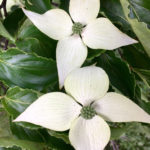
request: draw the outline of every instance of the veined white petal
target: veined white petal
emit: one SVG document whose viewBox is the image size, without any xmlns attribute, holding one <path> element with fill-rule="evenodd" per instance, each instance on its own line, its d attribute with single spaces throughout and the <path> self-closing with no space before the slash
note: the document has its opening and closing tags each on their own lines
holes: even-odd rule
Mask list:
<svg viewBox="0 0 150 150">
<path fill-rule="evenodd" d="M 23 9 L 23 10 L 26 15 L 40 31 L 44 33 L 48 36 L 56 40 L 59 40 L 72 34 L 72 26 L 73 24 L 70 17 L 64 10 L 58 9 L 54 9 L 50 10 L 43 14 L 42 15 L 40 14 Z"/>
<path fill-rule="evenodd" d="M 100 7 L 100 0 L 70 0 L 70 2 L 69 11 L 71 16 L 74 21 L 75 22 L 79 22 L 85 25 L 86 24 L 95 19 L 96 19 L 96 18 L 98 15 Z"/>
<path fill-rule="evenodd" d="M 42 96 L 32 104 L 15 120 L 13 121 L 17 122 L 24 121 L 22 122 L 27 122 L 42 126 L 49 129 L 59 131 L 64 131 L 69 129 L 72 122 L 75 119 L 79 116 L 81 108 L 81 106 L 74 101 L 71 97 L 63 93 L 57 92 L 53 92 L 55 93 L 49 93 Z"/>
<path fill-rule="evenodd" d="M 110 137 L 110 129 L 106 122 L 100 117 L 98 116 L 96 116 L 90 120 L 86 120 L 81 117 L 77 118 L 73 123 L 70 129 L 69 136 L 70 141 L 72 145 L 73 145 L 76 150 L 103 150 L 105 146 L 106 146 L 109 141 Z"/>
<path fill-rule="evenodd" d="M 111 93 L 107 93 L 103 98 L 99 100 L 94 103 L 94 107 L 97 113 L 98 113 L 105 118 L 105 120 L 113 122 L 127 122 L 136 121 L 141 122 L 150 123 L 150 115 L 149 115 L 142 109 L 136 104 L 129 99 L 124 96 L 121 95 L 113 92 L 109 92 Z"/>
<path fill-rule="evenodd" d="M 56 53 L 57 61 L 57 65 L 59 77 L 59 82 L 60 88 L 62 88 L 64 84 L 64 81 L 67 75 L 73 70 L 77 68 L 81 67 L 81 66 L 84 62 L 87 56 L 87 48 L 84 44 L 79 36 L 71 36 L 69 37 L 68 37 L 59 41 L 57 46 Z"/>
<path fill-rule="evenodd" d="M 65 89 L 67 93 L 74 97 L 77 101 L 85 106 L 85 105 L 89 105 L 92 102 L 96 100 L 97 100 L 105 95 L 108 89 L 109 85 L 109 80 L 107 75 L 104 70 L 98 67 L 92 66 L 88 67 L 86 67 L 74 70 L 68 75 L 65 81 Z"/>
<path fill-rule="evenodd" d="M 112 50 L 122 46 L 133 44 L 138 42 L 137 41 L 131 38 L 127 35 L 123 33 L 112 24 L 111 21 L 106 18 L 98 18 L 87 25 L 87 26 L 82 33 L 82 37 L 85 44 L 89 47 L 95 49 L 101 49 Z"/>
</svg>

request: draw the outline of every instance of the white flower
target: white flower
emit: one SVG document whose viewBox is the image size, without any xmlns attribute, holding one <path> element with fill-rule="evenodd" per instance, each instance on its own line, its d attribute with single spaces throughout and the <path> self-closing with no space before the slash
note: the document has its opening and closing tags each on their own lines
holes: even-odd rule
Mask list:
<svg viewBox="0 0 150 150">
<path fill-rule="evenodd" d="M 138 42 L 136 41 L 120 31 L 106 18 L 101 18 L 95 19 L 98 15 L 100 7 L 100 0 L 70 0 L 69 10 L 71 17 L 63 10 L 59 9 L 53 9 L 41 15 L 33 12 L 29 11 L 23 9 L 26 15 L 34 24 L 37 28 L 50 37 L 56 40 L 59 40 L 56 51 L 57 65 L 59 77 L 59 82 L 60 88 L 63 86 L 66 76 L 74 69 L 81 67 L 87 56 L 87 49 L 86 45 L 93 49 L 101 49 L 112 50 L 117 48 L 123 46 Z M 74 22 L 73 24 L 72 19 Z"/>
<path fill-rule="evenodd" d="M 22 122 L 28 122 L 45 127 L 46 128 L 57 131 L 64 131 L 70 129 L 69 134 L 69 138 L 71 143 L 76 150 L 102 150 L 106 146 L 109 141 L 110 137 L 110 129 L 106 121 L 113 122 L 124 122 L 137 121 L 141 122 L 150 123 L 150 116 L 145 112 L 136 104 L 127 98 L 119 94 L 112 92 L 107 92 L 109 85 L 109 80 L 107 74 L 102 69 L 97 67 L 92 66 L 90 67 L 86 67 L 74 70 L 67 77 L 65 81 L 65 89 L 68 95 L 60 92 L 55 92 L 46 94 L 42 96 L 27 108 L 14 122 L 24 121 Z"/>
</svg>

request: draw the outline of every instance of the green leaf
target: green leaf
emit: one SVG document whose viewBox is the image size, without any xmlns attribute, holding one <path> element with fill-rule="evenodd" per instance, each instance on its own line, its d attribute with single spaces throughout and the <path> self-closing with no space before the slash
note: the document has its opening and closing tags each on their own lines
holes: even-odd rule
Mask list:
<svg viewBox="0 0 150 150">
<path fill-rule="evenodd" d="M 128 47 L 124 47 L 120 48 L 124 51 L 122 51 L 123 53 L 123 57 L 132 67 L 133 68 L 138 68 L 148 70 L 150 70 L 150 60 L 146 53 L 145 54 L 144 48 L 139 44 L 135 44 L 137 45 L 126 46 Z"/>
<path fill-rule="evenodd" d="M 5 111 L 1 111 L 0 114 L 0 138 L 3 137 L 7 137 L 11 135 L 11 132 L 9 126 L 9 120 L 8 116 Z"/>
<path fill-rule="evenodd" d="M 68 12 L 69 12 L 69 1 L 65 0 L 61 0 L 60 3 L 60 8 Z"/>
<path fill-rule="evenodd" d="M 16 147 L 6 148 L 2 147 L 4 148 L 0 148 L 0 150 L 21 150 L 21 149 L 15 146 Z"/>
<path fill-rule="evenodd" d="M 39 143 L 32 142 L 24 140 L 21 140 L 13 138 L 7 137 L 2 137 L 4 138 L 0 138 L 0 147 L 11 148 L 15 146 L 19 147 L 23 150 L 43 150 L 44 147 L 43 144 Z"/>
<path fill-rule="evenodd" d="M 28 89 L 22 89 L 18 87 L 13 87 L 15 88 L 10 88 L 7 92 L 5 96 L 2 98 L 2 102 L 5 108 L 9 114 L 15 118 L 19 115 L 24 111 L 25 111 L 26 108 L 38 98 L 41 94 L 35 91 Z"/>
<path fill-rule="evenodd" d="M 150 4 L 148 0 L 129 0 L 130 5 L 133 10 L 135 14 L 139 20 L 140 21 L 144 22 L 150 25 Z"/>
<path fill-rule="evenodd" d="M 129 125 L 125 125 L 122 127 L 111 127 L 111 140 L 117 140 L 128 130 L 130 126 Z"/>
<path fill-rule="evenodd" d="M 121 138 L 119 140 L 119 142 L 118 140 L 120 146 L 118 147 L 122 150 L 149 150 L 150 144 L 150 133 L 149 126 L 139 123 L 131 123 L 130 122 L 131 126 L 130 130 L 127 130 L 126 134 Z"/>
<path fill-rule="evenodd" d="M 46 140 L 44 136 L 44 134 L 45 130 L 40 128 L 39 129 L 35 128 L 36 129 L 32 128 L 30 129 L 25 127 L 27 127 L 27 124 L 26 126 L 24 125 L 20 126 L 20 124 L 16 123 L 10 122 L 10 128 L 13 135 L 18 138 L 18 139 L 31 141 L 36 142 L 44 143 Z"/>
<path fill-rule="evenodd" d="M 26 8 L 32 11 L 39 13 L 42 13 L 40 14 L 44 13 L 51 8 L 50 0 L 25 0 L 25 4 Z"/>
<path fill-rule="evenodd" d="M 137 36 L 140 41 L 145 49 L 145 50 L 150 57 L 150 41 L 149 43 L 150 35 L 150 29 L 148 29 L 147 24 L 143 22 L 140 22 L 140 20 L 138 18 L 137 12 L 130 4 L 127 0 L 120 0 L 121 4 L 123 8 L 124 13 L 133 30 L 134 32 Z M 129 13 L 131 17 L 130 10 L 130 9 L 136 13 L 136 18 L 130 18 L 129 15 Z"/>
<path fill-rule="evenodd" d="M 15 41 L 15 40 L 8 32 L 0 20 L 0 35 L 8 39 L 14 43 Z"/>
<path fill-rule="evenodd" d="M 27 52 L 34 52 L 40 56 L 43 56 L 48 58 L 52 57 L 51 58 L 55 59 L 56 48 L 56 44 L 57 42 L 51 39 L 47 36 L 41 32 L 27 19 L 21 27 L 18 33 L 18 35 L 16 39 L 16 44 L 18 48 L 23 50 Z"/>
<path fill-rule="evenodd" d="M 135 68 L 133 70 L 136 72 L 146 85 L 150 88 L 150 70 L 147 70 Z"/>
<path fill-rule="evenodd" d="M 87 60 L 90 61 L 96 57 L 100 56 L 101 54 L 105 53 L 105 50 L 97 50 L 89 49 L 88 51 L 88 55 Z"/>
<path fill-rule="evenodd" d="M 6 51 L 0 51 L 0 80 L 3 80 L 7 85 L 11 86 L 15 86 L 17 85 L 23 88 L 29 88 L 39 90 L 41 90 L 47 86 L 57 81 L 57 74 L 56 63 L 52 60 L 37 56 L 33 54 L 28 54 L 21 51 L 17 49 L 10 49 Z"/>
<path fill-rule="evenodd" d="M 110 81 L 113 86 L 119 90 L 125 95 L 133 99 L 135 94 L 135 83 L 134 76 L 131 72 L 127 63 L 126 63 L 122 60 L 114 55 L 110 52 L 106 52 L 108 53 L 103 54 L 95 60 L 97 60 L 97 66 L 99 66 L 103 68 L 105 70 L 109 77 Z"/>
<path fill-rule="evenodd" d="M 19 29 L 19 28 L 23 22 L 25 18 L 24 19 L 24 14 L 22 10 L 22 9 L 19 8 L 19 9 L 14 10 L 13 12 L 8 15 L 4 21 L 4 25 L 8 32 L 14 37 L 16 36 Z"/>
<path fill-rule="evenodd" d="M 123 56 L 125 60 L 129 63 L 132 69 L 132 71 L 136 73 L 140 79 L 138 77 L 137 80 L 143 79 L 142 80 L 148 87 L 150 87 L 150 60 L 148 56 L 144 53 L 143 52 L 143 47 L 140 46 L 140 44 L 138 45 L 136 45 L 125 47 L 122 48 L 123 52 Z"/>
<path fill-rule="evenodd" d="M 150 103 L 148 99 L 149 95 L 150 97 L 149 88 L 146 87 L 145 84 L 139 82 L 136 86 L 135 93 L 136 91 L 136 96 L 135 100 L 137 100 L 135 102 L 144 110 L 148 113 L 150 114 Z"/>
<path fill-rule="evenodd" d="M 125 17 L 125 16 L 120 3 L 118 0 L 101 0 L 101 8 L 100 10 L 105 13 L 105 14 L 111 21 L 120 25 L 124 27 L 121 29 L 127 30 L 131 28 L 126 18 Z"/>
<path fill-rule="evenodd" d="M 22 150 L 43 150 L 44 146 L 43 144 L 29 141 L 25 140 L 21 140 L 17 139 L 14 137 L 13 136 L 10 130 L 9 125 L 9 118 L 7 114 L 5 113 L 7 112 L 2 111 L 4 112 L 0 112 L 0 147 L 10 148 L 15 147 L 13 146 L 20 147 Z M 37 148 L 38 146 L 38 149 Z"/>
<path fill-rule="evenodd" d="M 41 97 L 41 93 L 38 92 L 33 90 L 27 89 L 22 89 L 18 87 L 13 87 L 15 88 L 10 88 L 7 92 L 5 96 L 1 99 L 3 105 L 5 109 L 9 114 L 14 119 L 18 116 L 31 104 L 36 100 L 37 100 L 40 95 Z M 18 130 L 18 134 L 19 134 L 21 130 L 23 132 L 20 134 L 26 133 L 26 135 L 29 131 L 29 135 L 31 131 L 26 129 L 21 128 L 24 127 L 29 129 L 33 129 L 35 130 L 41 128 L 39 126 L 28 123 L 18 122 L 20 123 L 11 124 L 11 127 L 15 133 L 15 130 Z M 18 125 L 22 127 L 20 127 L 16 126 Z M 33 134 L 32 132 L 31 136 Z M 37 132 L 36 134 L 38 134 Z"/>
<path fill-rule="evenodd" d="M 67 133 L 61 132 L 57 132 L 52 130 L 48 130 L 48 132 L 50 135 L 55 137 L 64 141 L 65 143 L 70 144 L 69 138 Z"/>
<path fill-rule="evenodd" d="M 49 149 L 56 150 L 74 150 L 74 149 L 70 144 L 66 144 L 64 141 L 59 138 L 54 138 L 56 137 L 52 136 L 47 138 L 49 147 L 51 148 Z"/>
</svg>

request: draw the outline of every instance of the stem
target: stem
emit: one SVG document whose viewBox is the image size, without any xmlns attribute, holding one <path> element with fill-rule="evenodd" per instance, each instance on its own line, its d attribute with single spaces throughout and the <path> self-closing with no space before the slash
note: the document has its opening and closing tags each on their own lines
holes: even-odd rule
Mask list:
<svg viewBox="0 0 150 150">
<path fill-rule="evenodd" d="M 3 0 L 1 4 L 0 5 L 0 18 L 3 18 L 2 13 L 2 8 L 4 13 L 5 18 L 6 18 L 8 14 L 7 11 L 6 7 L 7 1 L 8 0 Z M 5 51 L 8 47 L 8 44 L 9 42 L 6 38 L 4 42 L 5 46 L 4 44 L 4 49 Z"/>
<path fill-rule="evenodd" d="M 50 3 L 56 7 L 60 6 L 59 5 L 58 3 L 52 2 Z"/>
<path fill-rule="evenodd" d="M 114 150 L 119 150 L 119 147 L 116 142 L 112 140 L 110 143 L 113 149 Z"/>
<path fill-rule="evenodd" d="M 9 42 L 6 38 L 5 41 L 4 50 L 7 50 L 8 48 L 8 44 Z"/>
<path fill-rule="evenodd" d="M 0 9 L 3 9 L 4 13 L 4 16 L 7 17 L 7 11 L 6 6 L 7 0 L 3 0 L 0 6 Z"/>
<path fill-rule="evenodd" d="M 7 91 L 7 89 L 1 81 L 0 83 L 0 87 L 3 89 L 4 93 L 5 95 Z"/>
<path fill-rule="evenodd" d="M 0 11 L 0 18 L 2 18 L 1 8 Z"/>
</svg>

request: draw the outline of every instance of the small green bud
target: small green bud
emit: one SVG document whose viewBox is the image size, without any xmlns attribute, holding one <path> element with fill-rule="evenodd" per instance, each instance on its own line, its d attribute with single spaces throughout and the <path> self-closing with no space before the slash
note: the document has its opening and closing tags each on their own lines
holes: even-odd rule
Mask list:
<svg viewBox="0 0 150 150">
<path fill-rule="evenodd" d="M 83 25 L 81 23 L 77 22 L 78 23 L 74 23 L 74 25 L 72 27 L 73 34 L 81 34 L 83 27 Z"/>
<path fill-rule="evenodd" d="M 90 106 L 86 106 L 82 108 L 81 111 L 81 115 L 83 118 L 89 120 L 87 119 L 91 119 L 96 115 L 96 111 Z"/>
</svg>

